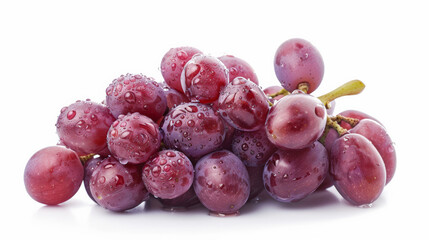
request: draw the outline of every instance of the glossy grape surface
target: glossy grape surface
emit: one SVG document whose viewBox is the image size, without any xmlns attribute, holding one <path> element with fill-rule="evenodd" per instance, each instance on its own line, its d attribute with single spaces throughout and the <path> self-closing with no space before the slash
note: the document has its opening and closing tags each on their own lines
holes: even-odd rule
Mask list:
<svg viewBox="0 0 429 240">
<path fill-rule="evenodd" d="M 223 122 L 219 115 L 213 111 L 212 107 L 198 103 L 184 103 L 171 110 L 165 117 L 162 127 L 164 144 L 169 148 L 179 150 L 189 157 L 194 164 L 201 157 L 219 148 L 223 143 L 225 136 L 225 131 Z"/>
<path fill-rule="evenodd" d="M 194 189 L 202 204 L 212 212 L 216 214 L 236 214 L 241 207 L 246 203 L 250 193 L 250 182 L 249 175 L 244 165 L 239 158 L 229 151 L 223 150 L 206 155 L 197 162 L 195 169 L 195 176 Z"/>
<path fill-rule="evenodd" d="M 166 97 L 167 102 L 167 106 L 169 110 L 173 108 L 182 103 L 186 103 L 191 101 L 182 93 L 170 87 L 166 84 L 165 83 L 161 83 L 160 85 L 163 89 Z"/>
<path fill-rule="evenodd" d="M 218 101 L 218 110 L 223 119 L 224 119 L 233 127 L 242 131 L 255 131 L 263 127 L 269 110 L 269 106 L 267 97 L 259 87 L 259 86 L 244 78 L 238 77 L 231 81 L 222 91 Z"/>
<path fill-rule="evenodd" d="M 181 78 L 181 82 L 183 91 L 192 102 L 198 102 L 206 104 L 211 103 L 217 100 L 220 92 L 227 84 L 229 82 L 228 71 L 224 64 L 219 60 L 217 58 L 205 55 L 195 55 L 184 67 Z"/>
<path fill-rule="evenodd" d="M 162 117 L 167 107 L 167 101 L 162 87 L 152 78 L 139 74 L 134 75 L 129 73 L 121 76 L 113 81 L 106 89 L 106 104 L 115 118 L 117 118 L 120 114 L 125 115 L 128 113 L 138 112 L 150 118 L 156 122 L 160 118 Z"/>
<path fill-rule="evenodd" d="M 351 133 L 343 136 L 334 142 L 331 150 L 330 161 L 330 172 L 333 178 L 335 187 L 342 196 L 350 203 L 357 206 L 370 204 L 378 198 L 383 190 L 386 180 L 386 170 L 382 159 L 377 150 L 368 139 L 358 134 Z"/>
<path fill-rule="evenodd" d="M 266 123 L 266 131 L 268 139 L 275 145 L 280 148 L 291 149 L 301 149 L 311 146 L 323 133 L 326 123 L 327 114 L 324 105 L 316 98 L 310 95 L 298 93 L 288 95 L 279 100 L 271 109 L 268 115 Z"/>
<path fill-rule="evenodd" d="M 326 150 L 323 145 L 316 141 L 311 147 L 298 150 L 284 150 L 280 149 L 273 154 L 268 160 L 264 168 L 263 179 L 265 188 L 270 195 L 275 199 L 282 202 L 293 202 L 301 200 L 316 190 L 324 180 L 328 170 L 328 155 Z"/>
<path fill-rule="evenodd" d="M 148 199 L 149 194 L 144 185 L 142 178 L 142 168 L 138 165 L 129 165 L 131 164 L 123 165 L 113 157 L 108 157 L 102 161 L 98 167 L 94 171 L 91 177 L 90 189 L 93 197 L 100 206 L 112 211 L 125 211 L 133 208 L 141 204 L 143 201 Z"/>
<path fill-rule="evenodd" d="M 252 67 L 247 62 L 240 58 L 230 55 L 226 55 L 219 57 L 219 59 L 225 65 L 228 70 L 229 74 L 229 81 L 231 81 L 237 77 L 242 77 L 251 81 L 257 85 L 259 85 L 259 82 L 257 76 L 254 71 Z"/>
<path fill-rule="evenodd" d="M 246 166 L 255 167 L 260 166 L 264 166 L 267 160 L 277 149 L 268 139 L 265 130 L 263 128 L 254 132 L 245 132 L 236 130 L 233 136 L 232 143 L 232 152 L 240 158 Z"/>
<path fill-rule="evenodd" d="M 129 163 L 134 164 L 138 164 L 146 162 L 150 156 L 158 151 L 161 143 L 161 137 L 158 125 L 151 119 L 137 112 L 124 115 L 120 115 L 119 117 L 112 125 L 107 136 L 108 146 L 110 151 L 114 157 L 124 164 Z"/>
<path fill-rule="evenodd" d="M 200 202 L 194 190 L 193 186 L 191 186 L 185 193 L 175 198 L 171 199 L 159 199 L 162 204 L 164 208 L 171 209 L 184 208 L 188 208 L 198 204 Z"/>
<path fill-rule="evenodd" d="M 362 119 L 354 128 L 350 129 L 350 133 L 354 133 L 359 134 L 363 136 L 369 140 L 375 147 L 380 154 L 383 160 L 384 164 L 386 168 L 386 184 L 390 182 L 394 175 L 396 168 L 396 152 L 394 144 L 391 139 L 384 127 L 375 121 L 370 119 Z"/>
<path fill-rule="evenodd" d="M 308 93 L 310 93 L 317 89 L 323 79 L 324 71 L 324 62 L 318 50 L 309 42 L 303 39 L 294 38 L 286 41 L 280 45 L 275 54 L 274 65 L 275 72 L 278 79 L 283 87 L 290 92 L 295 91 L 300 83 L 308 83 Z"/>
<path fill-rule="evenodd" d="M 84 169 L 76 152 L 67 148 L 58 146 L 54 146 L 41 149 L 34 154 L 27 163 L 24 172 L 24 184 L 29 195 L 35 200 L 41 203 L 49 205 L 56 205 L 65 202 L 75 195 L 81 185 L 84 175 Z"/>
<path fill-rule="evenodd" d="M 145 164 L 143 168 L 143 180 L 148 191 L 155 196 L 164 199 L 172 199 L 178 197 L 188 191 L 193 182 L 194 174 L 192 163 L 183 153 L 175 150 L 165 150 L 157 153 L 147 162 Z"/>
<path fill-rule="evenodd" d="M 184 93 L 182 88 L 181 81 L 181 75 L 184 67 L 187 62 L 196 54 L 202 54 L 202 52 L 195 48 L 186 46 L 184 47 L 171 48 L 163 57 L 160 66 L 161 72 L 164 79 L 167 85 L 179 92 Z"/>
<path fill-rule="evenodd" d="M 96 158 L 92 158 L 84 163 L 84 186 L 87 193 L 90 198 L 95 202 L 96 202 L 94 198 L 91 193 L 90 188 L 90 183 L 91 177 L 94 171 L 101 163 L 103 159 L 104 158 L 98 157 L 94 157 Z"/>
<path fill-rule="evenodd" d="M 250 192 L 248 200 L 249 201 L 253 199 L 259 195 L 264 189 L 263 174 L 264 166 L 251 167 L 247 166 L 246 167 L 247 171 L 248 171 L 250 182 Z"/>
<path fill-rule="evenodd" d="M 60 142 L 69 148 L 77 152 L 79 156 L 90 154 L 98 154 L 105 155 L 107 149 L 106 136 L 111 124 L 115 121 L 115 119 L 106 106 L 101 104 L 87 100 L 85 101 L 78 101 L 66 107 L 62 108 L 56 124 L 57 133 L 60 139 Z"/>
</svg>

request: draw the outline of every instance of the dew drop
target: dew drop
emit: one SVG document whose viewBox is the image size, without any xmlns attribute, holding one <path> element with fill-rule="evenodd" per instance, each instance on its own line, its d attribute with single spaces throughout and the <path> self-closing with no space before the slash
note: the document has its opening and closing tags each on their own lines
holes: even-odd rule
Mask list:
<svg viewBox="0 0 429 240">
<path fill-rule="evenodd" d="M 243 151 L 247 151 L 249 148 L 249 147 L 245 142 L 241 147 L 241 148 Z"/>
<path fill-rule="evenodd" d="M 76 111 L 74 110 L 72 110 L 68 112 L 67 115 L 67 119 L 72 120 L 76 115 Z"/>
<path fill-rule="evenodd" d="M 121 132 L 120 138 L 125 139 L 131 136 L 132 132 L 129 130 L 124 131 L 122 134 Z"/>
<path fill-rule="evenodd" d="M 131 103 L 131 104 L 136 102 L 136 97 L 134 93 L 129 91 L 127 92 L 126 92 L 124 96 L 124 100 L 129 103 Z"/>
<path fill-rule="evenodd" d="M 188 58 L 188 54 L 183 50 L 181 50 L 177 52 L 177 57 L 181 60 L 186 60 Z"/>
</svg>

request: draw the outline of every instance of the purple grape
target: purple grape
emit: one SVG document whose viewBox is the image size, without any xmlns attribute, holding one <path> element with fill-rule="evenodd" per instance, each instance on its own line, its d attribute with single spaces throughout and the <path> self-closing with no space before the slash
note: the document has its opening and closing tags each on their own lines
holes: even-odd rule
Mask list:
<svg viewBox="0 0 429 240">
<path fill-rule="evenodd" d="M 163 89 L 166 97 L 168 110 L 169 109 L 171 109 L 182 103 L 186 103 L 191 101 L 182 93 L 170 87 L 166 84 L 165 83 L 161 83 L 160 85 Z"/>
<path fill-rule="evenodd" d="M 192 57 L 192 59 L 187 62 L 182 72 L 181 80 L 182 88 L 187 97 L 193 102 L 199 102 L 205 104 L 211 103 L 217 100 L 219 96 L 219 92 L 226 86 L 229 81 L 228 74 L 228 70 L 222 62 L 216 58 L 210 56 L 197 54 Z"/>
<path fill-rule="evenodd" d="M 266 121 L 266 132 L 269 140 L 275 145 L 280 148 L 291 149 L 301 149 L 311 146 L 315 141 L 321 137 L 325 128 L 327 117 L 326 109 L 321 101 L 310 95 L 299 93 L 293 93 L 282 98 L 272 107 Z"/>
<path fill-rule="evenodd" d="M 164 199 L 172 199 L 178 197 L 186 192 L 192 186 L 194 175 L 194 170 L 191 161 L 181 152 L 173 150 L 165 150 L 159 152 L 155 155 L 147 162 L 145 164 L 143 168 L 143 180 L 148 191 L 155 196 Z"/>
<path fill-rule="evenodd" d="M 263 91 L 271 103 L 273 104 L 285 96 L 286 95 L 279 95 L 273 98 L 270 97 L 270 95 L 274 94 L 284 89 L 283 87 L 279 86 L 270 86 L 266 88 Z"/>
<path fill-rule="evenodd" d="M 375 121 L 382 125 L 380 121 L 379 121 L 375 118 L 363 112 L 356 110 L 347 110 L 337 114 L 345 117 L 354 118 L 359 120 L 366 119 L 370 119 Z M 343 120 L 340 124 L 340 126 L 348 130 L 349 130 L 353 127 L 350 124 L 344 121 Z"/>
<path fill-rule="evenodd" d="M 119 117 L 112 125 L 107 136 L 108 147 L 114 157 L 124 164 L 129 163 L 134 164 L 138 164 L 146 162 L 150 156 L 157 152 L 161 143 L 161 137 L 158 125 L 149 118 L 137 112 L 125 115 L 120 115 Z"/>
<path fill-rule="evenodd" d="M 181 81 L 181 75 L 184 67 L 187 62 L 196 54 L 202 54 L 201 50 L 191 47 L 178 47 L 176 48 L 171 48 L 163 57 L 160 67 L 162 75 L 167 85 L 179 92 L 184 93 L 182 88 Z"/>
<path fill-rule="evenodd" d="M 62 108 L 56 124 L 57 132 L 61 143 L 67 147 L 77 152 L 79 156 L 91 154 L 96 154 L 105 155 L 107 150 L 106 136 L 110 125 L 116 120 L 111 114 L 106 106 L 87 100 L 85 101 L 78 101 L 66 107 Z"/>
<path fill-rule="evenodd" d="M 96 158 L 92 158 L 84 163 L 84 186 L 87 193 L 90 198 L 95 202 L 97 202 L 96 201 L 92 195 L 90 189 L 90 185 L 91 177 L 94 171 L 101 163 L 103 159 L 104 158 L 98 157 L 94 157 Z"/>
<path fill-rule="evenodd" d="M 49 205 L 56 205 L 65 202 L 74 196 L 78 190 L 82 182 L 84 175 L 84 170 L 79 158 L 75 151 L 59 146 L 52 146 L 41 149 L 34 154 L 27 163 L 24 172 L 24 183 L 28 194 L 35 200 L 41 203 Z"/>
<path fill-rule="evenodd" d="M 152 78 L 139 74 L 135 75 L 129 74 L 121 76 L 113 81 L 106 90 L 106 104 L 112 114 L 117 118 L 120 114 L 125 115 L 128 113 L 138 112 L 150 118 L 155 122 L 162 117 L 167 107 L 167 101 L 163 90 L 159 84 Z"/>
<path fill-rule="evenodd" d="M 226 150 L 222 150 L 208 154 L 199 160 L 195 168 L 195 176 L 194 189 L 202 204 L 214 214 L 221 216 L 238 214 L 239 209 L 246 203 L 250 193 L 250 182 L 249 175 L 244 165 L 239 158 L 232 153 Z"/>
<path fill-rule="evenodd" d="M 280 45 L 276 52 L 274 62 L 274 67 L 276 75 L 282 86 L 287 90 L 291 92 L 298 88 L 300 83 L 304 83 L 308 84 L 308 88 L 307 93 L 310 93 L 317 89 L 323 79 L 324 71 L 324 65 L 322 57 L 316 48 L 309 42 L 305 40 L 294 38 L 286 41 Z"/>
<path fill-rule="evenodd" d="M 328 155 L 326 150 L 322 144 L 318 142 L 314 142 L 312 146 L 308 148 L 296 150 L 284 150 L 280 149 L 271 156 L 267 162 L 264 169 L 263 178 L 265 188 L 270 195 L 275 199 L 282 202 L 293 202 L 301 200 L 309 195 L 317 189 L 324 180 L 328 170 Z"/>
<path fill-rule="evenodd" d="M 252 67 L 245 61 L 244 60 L 231 55 L 225 55 L 218 58 L 225 65 L 228 70 L 229 74 L 229 81 L 231 81 L 237 77 L 242 77 L 251 81 L 257 85 L 259 85 L 259 82 L 257 77 Z"/>
<path fill-rule="evenodd" d="M 164 134 L 163 141 L 167 148 L 176 149 L 182 152 L 192 160 L 194 164 L 200 157 L 218 149 L 223 143 L 225 136 L 225 132 L 224 125 L 219 115 L 213 111 L 212 107 L 198 103 L 184 103 L 171 110 L 165 117 L 162 129 Z"/>
<path fill-rule="evenodd" d="M 396 153 L 394 145 L 392 141 L 385 128 L 381 125 L 375 121 L 370 119 L 362 119 L 356 126 L 352 128 L 349 132 L 359 134 L 363 136 L 369 140 L 374 146 L 380 154 L 383 160 L 384 164 L 386 168 L 386 184 L 388 184 L 394 175 L 396 168 Z"/>
<path fill-rule="evenodd" d="M 138 165 L 129 165 L 131 164 L 123 165 L 113 157 L 108 157 L 102 161 L 100 165 L 95 169 L 91 177 L 91 182 L 90 186 L 91 194 L 99 205 L 109 210 L 119 212 L 131 209 L 139 205 L 144 201 L 148 199 L 149 195 L 148 191 L 146 189 L 142 180 L 142 168 Z"/>
<path fill-rule="evenodd" d="M 248 171 L 250 183 L 250 192 L 248 200 L 249 201 L 253 199 L 259 195 L 264 189 L 263 175 L 264 165 L 262 166 L 252 167 L 246 166 L 247 171 Z"/>
<path fill-rule="evenodd" d="M 223 119 L 224 119 L 233 127 L 242 131 L 256 131 L 264 126 L 269 109 L 268 99 L 258 85 L 242 77 L 237 77 L 228 84 L 223 90 L 218 100 L 218 110 Z"/>
<path fill-rule="evenodd" d="M 179 208 L 188 208 L 200 203 L 200 202 L 194 190 L 193 186 L 191 186 L 185 193 L 175 198 L 171 199 L 159 199 L 162 204 L 164 208 L 174 209 Z"/>
<path fill-rule="evenodd" d="M 386 169 L 382 159 L 377 150 L 371 142 L 363 136 L 358 134 L 351 133 L 343 136 L 334 142 L 331 150 L 330 161 L 330 172 L 333 177 L 335 187 L 342 196 L 350 203 L 357 206 L 370 204 L 376 200 L 380 195 L 386 183 Z"/>
<path fill-rule="evenodd" d="M 255 167 L 260 166 L 264 166 L 269 157 L 278 149 L 268 140 L 265 129 L 261 129 L 254 132 L 245 132 L 236 130 L 233 136 L 232 145 L 232 152 L 240 158 L 246 166 Z"/>
</svg>

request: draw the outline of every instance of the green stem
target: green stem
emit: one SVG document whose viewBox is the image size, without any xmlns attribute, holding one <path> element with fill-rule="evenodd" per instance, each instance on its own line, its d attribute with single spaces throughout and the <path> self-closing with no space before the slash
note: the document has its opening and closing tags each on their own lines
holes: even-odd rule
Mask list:
<svg viewBox="0 0 429 240">
<path fill-rule="evenodd" d="M 309 89 L 309 84 L 307 82 L 303 82 L 298 85 L 298 89 L 304 92 L 305 93 L 307 93 Z"/>
<path fill-rule="evenodd" d="M 280 95 L 284 95 L 285 96 L 290 94 L 290 92 L 285 89 L 283 89 L 273 94 L 270 94 L 269 97 L 274 98 Z"/>
<path fill-rule="evenodd" d="M 360 120 L 356 118 L 346 117 L 341 115 L 337 115 L 335 116 L 334 116 L 332 120 L 337 122 L 340 123 L 342 122 L 340 121 L 343 121 L 349 124 L 350 124 L 351 127 L 355 127 L 359 122 Z"/>
<path fill-rule="evenodd" d="M 79 157 L 83 165 L 89 160 L 93 158 L 96 154 L 92 153 L 93 154 L 90 154 L 82 156 Z"/>
<path fill-rule="evenodd" d="M 340 97 L 350 95 L 355 95 L 361 93 L 365 87 L 364 83 L 359 80 L 353 80 L 346 83 L 334 90 L 326 94 L 319 97 L 319 99 L 326 107 L 332 101 Z"/>
</svg>

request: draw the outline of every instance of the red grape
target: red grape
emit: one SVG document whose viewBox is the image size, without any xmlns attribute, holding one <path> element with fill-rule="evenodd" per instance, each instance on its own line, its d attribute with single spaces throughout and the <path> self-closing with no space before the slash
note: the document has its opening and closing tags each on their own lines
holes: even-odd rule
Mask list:
<svg viewBox="0 0 429 240">
<path fill-rule="evenodd" d="M 209 153 L 198 161 L 195 168 L 195 176 L 194 189 L 202 204 L 214 214 L 223 215 L 232 215 L 237 214 L 239 210 L 246 202 L 250 193 L 250 182 L 249 175 L 244 165 L 239 158 L 232 153 L 226 150 Z"/>
<path fill-rule="evenodd" d="M 248 171 L 250 183 L 250 192 L 248 200 L 249 201 L 256 197 L 264 190 L 263 175 L 264 165 L 262 166 L 252 167 L 246 166 L 247 171 Z"/>
<path fill-rule="evenodd" d="M 282 86 L 287 90 L 291 92 L 298 88 L 300 83 L 308 83 L 308 89 L 307 93 L 310 93 L 317 89 L 321 82 L 324 74 L 324 65 L 322 57 L 316 48 L 309 42 L 303 39 L 294 38 L 286 41 L 279 46 L 275 55 L 274 64 L 275 73 Z"/>
<path fill-rule="evenodd" d="M 178 197 L 188 191 L 192 184 L 194 176 L 194 170 L 191 161 L 181 152 L 173 150 L 165 150 L 159 152 L 155 155 L 147 162 L 145 164 L 143 168 L 143 180 L 148 191 L 156 197 L 164 199 L 172 199 Z"/>
<path fill-rule="evenodd" d="M 245 61 L 241 59 L 231 55 L 225 55 L 218 58 L 226 67 L 229 71 L 229 81 L 231 81 L 237 77 L 242 77 L 247 79 L 251 81 L 257 85 L 259 85 L 259 82 L 257 77 L 252 67 Z"/>
<path fill-rule="evenodd" d="M 301 149 L 311 146 L 316 140 L 320 138 L 323 133 L 326 124 L 327 116 L 326 110 L 322 102 L 310 95 L 299 93 L 293 93 L 282 98 L 272 107 L 266 121 L 266 132 L 269 140 L 275 145 L 280 148 L 293 149 Z"/>
<path fill-rule="evenodd" d="M 117 117 L 122 114 L 124 115 L 128 113 L 138 112 L 154 120 L 155 122 L 162 117 L 167 107 L 167 101 L 162 87 L 152 78 L 139 74 L 135 75 L 129 74 L 121 76 L 113 81 L 106 90 L 106 104 L 113 116 Z"/>
<path fill-rule="evenodd" d="M 97 154 L 105 155 L 107 149 L 106 136 L 111 124 L 116 120 L 111 114 L 106 106 L 87 100 L 85 101 L 78 101 L 66 107 L 62 108 L 61 112 L 57 120 L 56 126 L 58 135 L 61 143 L 75 151 L 80 155 Z"/>
<path fill-rule="evenodd" d="M 359 120 L 366 119 L 370 119 L 375 121 L 382 125 L 380 121 L 379 121 L 375 118 L 363 112 L 356 110 L 347 110 L 337 114 L 345 117 L 354 118 Z M 343 120 L 340 124 L 340 126 L 348 130 L 349 130 L 353 127 L 350 124 L 344 121 Z"/>
<path fill-rule="evenodd" d="M 196 54 L 202 54 L 201 50 L 191 47 L 179 47 L 175 48 L 172 48 L 163 56 L 160 67 L 162 75 L 167 85 L 181 93 L 184 93 L 182 88 L 181 81 L 181 74 L 186 63 Z"/>
<path fill-rule="evenodd" d="M 186 64 L 183 70 L 181 78 L 182 89 L 188 98 L 193 102 L 198 102 L 206 104 L 211 103 L 217 100 L 219 96 L 219 92 L 226 86 L 229 81 L 228 75 L 228 71 L 224 64 L 219 60 L 217 58 L 205 55 L 201 55 L 197 54 Z"/>
<path fill-rule="evenodd" d="M 236 130 L 233 136 L 232 145 L 232 152 L 240 158 L 246 166 L 254 167 L 266 165 L 265 164 L 267 160 L 277 149 L 268 139 L 266 134 L 265 129 L 261 129 L 254 132 L 245 132 Z"/>
<path fill-rule="evenodd" d="M 270 95 L 274 94 L 284 89 L 280 86 L 270 86 L 266 88 L 263 91 L 271 103 L 273 103 L 273 104 L 279 100 L 285 96 L 283 95 L 279 95 L 273 98 L 270 97 Z"/>
<path fill-rule="evenodd" d="M 223 119 L 224 119 L 233 127 L 242 131 L 255 131 L 264 126 L 269 109 L 268 99 L 258 85 L 242 77 L 237 77 L 228 84 L 223 90 L 218 100 L 218 110 Z"/>
<path fill-rule="evenodd" d="M 371 142 L 363 136 L 358 134 L 351 133 L 343 136 L 335 141 L 332 147 L 330 157 L 330 172 L 333 177 L 335 187 L 342 196 L 350 203 L 357 206 L 370 204 L 376 200 L 380 195 L 386 182 L 386 170 L 382 159 L 377 150 Z"/>
<path fill-rule="evenodd" d="M 109 210 L 116 211 L 125 211 L 133 208 L 139 205 L 144 201 L 148 199 L 149 194 L 144 185 L 142 178 L 142 168 L 138 165 L 129 165 L 131 164 L 124 165 L 120 163 L 113 157 L 108 157 L 102 161 L 98 167 L 94 171 L 91 177 L 91 182 L 90 186 L 91 194 L 99 205 Z"/>
<path fill-rule="evenodd" d="M 96 158 L 92 158 L 84 163 L 84 186 L 87 193 L 90 198 L 95 202 L 96 202 L 94 198 L 91 193 L 90 188 L 90 183 L 91 177 L 94 171 L 101 163 L 103 159 L 104 158 L 98 157 L 94 157 Z"/>
<path fill-rule="evenodd" d="M 352 128 L 349 132 L 359 134 L 363 136 L 369 140 L 375 147 L 380 154 L 383 160 L 384 164 L 386 168 L 386 184 L 390 182 L 395 172 L 396 168 L 396 153 L 394 145 L 392 141 L 385 128 L 381 125 L 375 121 L 370 119 L 362 119 L 356 126 Z"/>
<path fill-rule="evenodd" d="M 25 167 L 24 176 L 24 184 L 29 195 L 35 200 L 41 203 L 49 205 L 56 205 L 65 202 L 75 195 L 79 188 L 84 177 L 84 169 L 77 154 L 72 150 L 59 146 L 50 146 L 42 149 L 36 152 L 30 159 Z"/>
<path fill-rule="evenodd" d="M 129 163 L 134 164 L 138 164 L 146 162 L 152 154 L 156 153 L 161 144 L 161 137 L 158 125 L 151 119 L 137 112 L 124 115 L 120 115 L 119 117 L 112 125 L 107 136 L 108 147 L 113 156 L 119 160 L 123 164 Z"/>
<path fill-rule="evenodd" d="M 328 155 L 326 150 L 322 144 L 316 141 L 312 146 L 304 149 L 294 150 L 287 150 L 279 149 L 269 158 L 265 166 L 263 175 L 264 185 L 268 193 L 275 199 L 282 202 L 293 202 L 301 200 L 316 190 L 324 180 L 328 170 Z"/>
<path fill-rule="evenodd" d="M 162 204 L 164 208 L 176 209 L 177 208 L 186 208 L 191 207 L 199 203 L 201 203 L 200 202 L 194 190 L 193 186 L 191 186 L 185 193 L 175 198 L 171 199 L 159 199 Z"/>
<path fill-rule="evenodd" d="M 165 83 L 161 83 L 160 85 L 163 89 L 166 97 L 168 110 L 169 109 L 171 109 L 178 105 L 179 105 L 182 103 L 190 102 L 190 100 L 182 93 L 170 87 L 166 84 Z"/>
<path fill-rule="evenodd" d="M 165 117 L 162 127 L 164 144 L 169 148 L 178 150 L 182 152 L 192 160 L 194 164 L 200 157 L 218 149 L 223 143 L 225 136 L 225 132 L 224 125 L 219 115 L 209 106 L 198 103 L 184 103 L 171 110 Z"/>
</svg>

